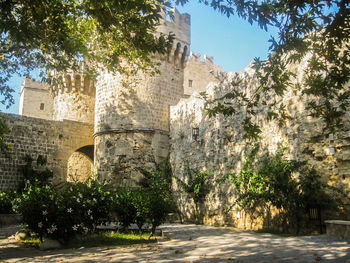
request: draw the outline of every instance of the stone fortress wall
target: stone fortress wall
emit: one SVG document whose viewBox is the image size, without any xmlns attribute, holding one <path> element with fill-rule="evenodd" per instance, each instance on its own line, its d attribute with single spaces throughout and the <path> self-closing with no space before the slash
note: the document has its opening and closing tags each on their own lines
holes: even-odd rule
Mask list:
<svg viewBox="0 0 350 263">
<path fill-rule="evenodd" d="M 214 64 L 214 58 L 211 56 L 204 55 L 203 62 L 201 59 L 201 54 L 197 53 L 191 52 L 190 58 L 186 64 L 186 67 L 184 73 L 184 93 L 185 97 L 189 97 L 195 92 L 199 93 L 205 91 L 207 86 L 211 82 L 217 82 L 218 77 L 224 74 L 222 67 Z"/>
<path fill-rule="evenodd" d="M 256 221 L 256 225 L 249 225 L 249 220 L 238 207 L 230 208 L 235 200 L 235 193 L 233 187 L 228 183 L 216 183 L 216 180 L 229 173 L 239 173 L 243 165 L 245 150 L 255 144 L 243 138 L 244 131 L 241 125 L 244 114 L 244 109 L 235 116 L 229 117 L 220 114 L 215 117 L 209 118 L 205 111 L 205 101 L 198 97 L 198 93 L 194 93 L 190 98 L 181 100 L 177 105 L 171 108 L 170 123 L 171 151 L 171 162 L 174 175 L 186 181 L 184 173 L 185 160 L 189 162 L 191 168 L 203 171 L 214 170 L 211 190 L 202 207 L 204 223 L 215 225 L 233 225 L 242 227 L 255 228 L 261 227 L 266 222 Z M 286 155 L 290 160 L 305 160 L 317 170 L 322 177 L 323 182 L 340 188 L 350 197 L 350 114 L 346 115 L 343 120 L 344 126 L 334 134 L 328 132 L 322 120 L 313 118 L 306 108 L 307 99 L 291 91 L 283 97 L 288 113 L 291 117 L 283 128 L 279 128 L 277 123 L 266 121 L 266 113 L 267 107 L 261 107 L 256 117 L 262 131 L 260 142 L 262 150 L 275 153 L 288 143 Z M 206 90 L 208 98 L 212 99 L 220 97 L 235 88 L 242 89 L 248 92 L 259 83 L 249 65 L 244 71 L 237 73 L 229 73 L 222 81 L 209 84 Z M 174 192 L 181 211 L 185 219 L 194 221 L 193 209 L 194 205 L 188 195 L 183 193 L 175 180 L 173 180 Z M 199 135 L 195 139 L 192 135 L 192 128 L 199 128 Z M 240 87 L 232 87 L 230 83 L 240 81 Z"/>
<path fill-rule="evenodd" d="M 161 162 L 170 154 L 174 175 L 183 178 L 184 159 L 189 161 L 192 168 L 203 170 L 215 169 L 215 179 L 229 172 L 238 172 L 242 166 L 243 152 L 247 143 L 242 136 L 243 132 L 240 125 L 243 112 L 234 117 L 224 117 L 220 115 L 209 119 L 205 114 L 204 101 L 198 98 L 198 92 L 206 91 L 211 98 L 223 95 L 232 88 L 229 84 L 234 80 L 242 79 L 240 88 L 248 90 L 258 84 L 250 67 L 239 73 L 225 73 L 220 66 L 213 64 L 213 58 L 205 55 L 202 62 L 200 55 L 192 52 L 189 60 L 190 40 L 190 15 L 174 12 L 173 22 L 163 19 L 158 31 L 164 33 L 173 32 L 176 36 L 173 48 L 168 56 L 153 55 L 153 59 L 160 64 L 160 75 L 153 75 L 148 72 L 140 72 L 132 76 L 124 74 L 112 74 L 101 69 L 98 77 L 94 83 L 84 73 L 84 67 L 82 63 L 79 72 L 69 72 L 60 76 L 62 80 L 61 84 L 49 87 L 26 78 L 23 83 L 21 94 L 20 116 L 5 114 L 12 132 L 7 139 L 13 146 L 13 154 L 9 156 L 0 156 L 0 188 L 14 187 L 20 179 L 20 167 L 24 162 L 26 152 L 35 156 L 41 154 L 47 156 L 49 167 L 53 169 L 58 179 L 67 180 L 67 172 L 78 180 L 85 177 L 78 172 L 90 173 L 93 161 L 95 171 L 100 177 L 107 179 L 120 186 L 134 186 L 136 181 L 141 178 L 139 168 L 152 169 L 155 162 Z M 325 131 L 323 122 L 312 118 L 305 109 L 305 102 L 297 95 L 290 93 L 285 98 L 288 110 L 294 119 L 281 129 L 274 123 L 269 123 L 258 114 L 259 122 L 263 129 L 262 142 L 264 148 L 274 153 L 282 144 L 289 142 L 289 155 L 291 159 L 307 160 L 318 169 L 326 181 L 344 188 L 349 194 L 350 184 L 350 116 L 346 115 L 344 127 L 335 134 L 330 134 Z M 220 184 L 213 187 L 203 207 L 205 223 L 244 225 L 245 219 L 237 208 L 227 213 L 227 208 L 234 202 L 234 190 L 227 184 Z M 193 205 L 189 197 L 182 193 L 174 180 L 174 190 L 180 210 L 187 219 L 193 218 Z M 197 139 L 192 138 L 192 128 L 198 128 L 199 134 Z M 262 108 L 261 113 L 267 110 Z"/>
<path fill-rule="evenodd" d="M 11 114 L 4 114 L 2 117 L 6 119 L 8 125 L 11 131 L 6 138 L 11 147 L 9 153 L 0 155 L 0 190 L 11 189 L 15 189 L 21 180 L 21 168 L 24 164 L 25 156 L 30 155 L 35 161 L 39 154 L 47 158 L 47 167 L 53 171 L 55 176 L 54 181 L 56 182 L 66 180 L 67 174 L 67 166 L 70 156 L 74 153 L 78 152 L 93 160 L 93 151 L 89 151 L 89 147 L 93 146 L 93 126 L 79 122 L 66 120 L 62 121 L 56 121 Z"/>
</svg>

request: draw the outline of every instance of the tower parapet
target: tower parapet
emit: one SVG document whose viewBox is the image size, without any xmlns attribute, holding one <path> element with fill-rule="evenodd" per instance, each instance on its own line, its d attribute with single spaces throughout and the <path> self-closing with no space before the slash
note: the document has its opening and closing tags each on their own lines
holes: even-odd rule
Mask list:
<svg viewBox="0 0 350 263">
<path fill-rule="evenodd" d="M 50 92 L 54 99 L 54 103 L 53 120 L 61 120 L 65 119 L 93 124 L 94 120 L 95 91 L 95 86 L 94 82 L 85 71 L 83 62 L 79 62 L 79 71 L 69 71 L 65 73 L 55 72 L 50 72 L 54 79 L 54 83 L 49 88 Z"/>
<path fill-rule="evenodd" d="M 191 55 L 186 64 L 184 75 L 184 91 L 185 97 L 189 97 L 194 92 L 199 92 L 205 91 L 207 86 L 210 82 L 214 82 L 214 83 L 219 81 L 220 77 L 223 73 L 222 67 L 214 64 L 214 57 L 212 56 L 204 55 L 203 62 L 201 59 L 201 54 L 197 53 L 191 52 Z"/>
</svg>

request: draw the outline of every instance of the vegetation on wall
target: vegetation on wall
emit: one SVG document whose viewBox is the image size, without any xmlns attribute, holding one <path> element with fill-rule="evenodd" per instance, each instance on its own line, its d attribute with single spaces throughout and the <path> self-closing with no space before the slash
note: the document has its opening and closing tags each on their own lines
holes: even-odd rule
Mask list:
<svg viewBox="0 0 350 263">
<path fill-rule="evenodd" d="M 199 223 L 200 221 L 200 214 L 201 210 L 200 205 L 205 199 L 206 195 L 210 192 L 210 185 L 208 181 L 212 175 L 212 171 L 207 171 L 201 172 L 200 170 L 194 169 L 189 166 L 189 162 L 185 162 L 184 179 L 182 179 L 175 177 L 180 189 L 187 193 L 190 198 L 194 201 L 195 207 L 194 213 L 196 222 Z"/>
<path fill-rule="evenodd" d="M 236 191 L 237 197 L 234 205 L 238 205 L 243 210 L 249 214 L 252 220 L 257 216 L 271 216 L 264 213 L 273 209 L 278 209 L 279 215 L 282 219 L 280 226 L 286 231 L 294 229 L 297 235 L 301 229 L 301 225 L 307 216 L 310 209 L 315 208 L 323 210 L 328 209 L 336 211 L 346 197 L 341 191 L 322 182 L 320 175 L 311 167 L 304 162 L 289 160 L 283 156 L 285 148 L 272 155 L 268 154 L 258 158 L 258 152 L 259 148 L 257 145 L 247 153 L 242 170 L 237 174 L 227 174 L 223 179 L 229 179 Z"/>
</svg>

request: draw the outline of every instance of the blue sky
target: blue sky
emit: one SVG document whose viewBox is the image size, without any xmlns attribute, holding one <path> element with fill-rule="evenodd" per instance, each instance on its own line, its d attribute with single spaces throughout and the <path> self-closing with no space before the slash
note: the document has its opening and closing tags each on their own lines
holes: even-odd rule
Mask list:
<svg viewBox="0 0 350 263">
<path fill-rule="evenodd" d="M 228 18 L 214 11 L 213 9 L 202 4 L 198 4 L 197 1 L 191 1 L 183 7 L 178 7 L 180 13 L 188 12 L 191 16 L 191 50 L 202 55 L 206 54 L 214 57 L 214 63 L 222 66 L 224 71 L 229 72 L 233 71 L 238 72 L 242 70 L 257 56 L 264 60 L 267 56 L 269 44 L 268 40 L 271 34 L 275 34 L 275 32 L 265 32 L 256 25 L 251 26 L 248 22 L 235 17 Z M 15 76 L 10 82 L 10 86 L 16 91 L 13 94 L 16 103 L 7 109 L 0 103 L 0 111 L 14 113 L 18 114 L 19 102 L 19 95 L 21 83 L 23 79 Z"/>
</svg>

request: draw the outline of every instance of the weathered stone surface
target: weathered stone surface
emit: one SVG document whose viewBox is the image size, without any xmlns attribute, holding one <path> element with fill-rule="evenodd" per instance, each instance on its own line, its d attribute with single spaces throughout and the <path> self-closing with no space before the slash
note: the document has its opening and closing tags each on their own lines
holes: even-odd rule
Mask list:
<svg viewBox="0 0 350 263">
<path fill-rule="evenodd" d="M 6 120 L 11 131 L 6 137 L 7 142 L 11 144 L 11 150 L 10 155 L 0 154 L 0 189 L 16 189 L 19 183 L 22 179 L 21 166 L 25 164 L 25 156 L 29 154 L 35 159 L 40 155 L 47 157 L 47 167 L 53 171 L 55 176 L 54 180 L 66 180 L 68 159 L 74 152 L 87 145 L 93 145 L 93 128 L 91 125 L 72 121 L 53 121 L 10 114 L 3 114 L 3 118 Z"/>
<path fill-rule="evenodd" d="M 347 239 L 350 240 L 350 221 L 338 220 L 327 220 L 325 221 L 326 225 L 327 235 L 330 236 L 343 239 Z"/>
<path fill-rule="evenodd" d="M 170 109 L 170 129 L 171 161 L 174 175 L 186 180 L 184 173 L 184 160 L 188 161 L 191 167 L 202 171 L 214 169 L 214 175 L 211 181 L 212 188 L 204 203 L 202 211 L 205 223 L 214 224 L 232 224 L 236 226 L 252 228 L 261 227 L 261 222 L 255 226 L 237 206 L 230 209 L 236 198 L 233 187 L 228 184 L 222 183 L 218 184 L 216 180 L 228 173 L 238 173 L 243 165 L 245 148 L 251 146 L 251 142 L 247 141 L 243 136 L 244 132 L 241 123 L 244 116 L 244 108 L 233 116 L 224 116 L 220 114 L 210 118 L 206 115 L 204 101 L 195 92 L 189 99 L 184 99 Z M 265 118 L 268 105 L 259 109 L 255 118 L 262 130 L 260 142 L 263 150 L 273 153 L 288 143 L 286 155 L 289 159 L 300 160 L 305 160 L 317 170 L 322 177 L 324 182 L 339 187 L 350 197 L 350 181 L 349 177 L 350 157 L 344 138 L 350 128 L 349 122 L 344 117 L 344 126 L 334 134 L 327 133 L 324 123 L 318 119 L 311 118 L 306 108 L 307 97 L 303 97 L 291 91 L 285 95 L 284 100 L 288 113 L 291 117 L 283 128 L 279 128 L 276 122 L 267 122 Z M 258 84 L 252 69 L 248 68 L 240 73 L 229 73 L 226 80 L 218 84 L 210 84 L 207 88 L 207 95 L 209 99 L 220 97 L 233 89 L 241 89 L 248 93 Z M 174 179 L 173 184 L 176 201 L 184 216 L 193 221 L 194 205 L 187 194 L 181 193 L 181 189 Z M 199 128 L 199 134 L 197 138 L 192 137 L 192 128 Z M 231 87 L 230 82 L 241 83 L 240 87 Z"/>
<path fill-rule="evenodd" d="M 16 225 L 20 223 L 21 219 L 21 215 L 17 214 L 0 214 L 0 226 L 2 227 L 12 225 Z"/>
</svg>

